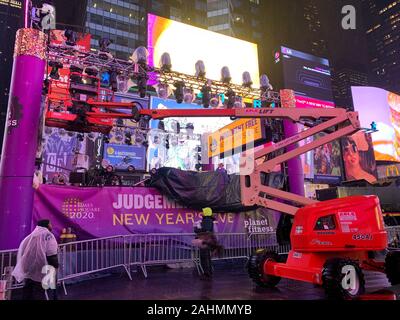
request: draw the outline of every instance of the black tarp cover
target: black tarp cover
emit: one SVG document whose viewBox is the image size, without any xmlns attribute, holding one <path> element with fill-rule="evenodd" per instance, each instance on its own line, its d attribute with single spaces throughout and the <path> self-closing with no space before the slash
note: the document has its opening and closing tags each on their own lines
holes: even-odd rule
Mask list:
<svg viewBox="0 0 400 320">
<path fill-rule="evenodd" d="M 148 184 L 148 186 L 156 188 L 163 194 L 187 207 L 199 210 L 206 207 L 212 208 L 214 212 L 242 212 L 256 209 L 254 207 L 244 207 L 241 202 L 240 181 L 240 176 L 236 175 L 229 175 L 223 172 L 193 172 L 183 171 L 172 168 L 161 168 L 153 175 Z"/>
</svg>

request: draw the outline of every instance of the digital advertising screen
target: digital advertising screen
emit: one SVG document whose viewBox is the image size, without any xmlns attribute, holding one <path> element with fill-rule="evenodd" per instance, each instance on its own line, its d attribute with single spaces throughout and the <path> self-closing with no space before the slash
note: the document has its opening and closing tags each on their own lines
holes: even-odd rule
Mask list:
<svg viewBox="0 0 400 320">
<path fill-rule="evenodd" d="M 221 67 L 228 66 L 230 70 L 232 78 L 232 82 L 236 84 L 242 84 L 242 73 L 248 71 L 250 74 L 255 87 L 259 87 L 259 72 L 258 49 L 257 44 L 248 42 L 207 30 L 199 28 L 150 14 L 148 16 L 148 37 L 149 65 L 158 67 L 160 59 L 163 53 L 168 52 L 171 57 L 173 71 L 189 74 L 195 74 L 195 64 L 198 60 L 202 60 L 205 65 L 208 79 L 215 80 L 221 80 Z"/>
<path fill-rule="evenodd" d="M 164 167 L 171 167 L 183 170 L 194 171 L 199 161 L 199 156 L 202 151 L 198 149 L 202 146 L 201 138 L 204 133 L 212 133 L 233 122 L 228 118 L 205 118 L 179 117 L 177 118 L 167 118 L 162 121 L 162 129 L 160 128 L 161 124 L 159 120 L 150 120 L 150 127 L 148 157 L 148 170 Z M 166 100 L 155 97 L 151 97 L 151 109 L 203 109 L 202 106 L 195 104 L 179 104 L 174 100 Z M 179 124 L 179 134 L 177 131 L 177 124 Z"/>
<path fill-rule="evenodd" d="M 115 170 L 127 170 L 129 166 L 133 166 L 137 171 L 146 171 L 146 148 L 143 146 L 134 146 L 115 144 L 104 144 L 104 160 L 108 165 L 112 165 Z"/>
<path fill-rule="evenodd" d="M 391 161 L 400 162 L 400 96 L 394 93 L 379 88 L 371 87 L 352 87 L 352 93 L 354 109 L 358 112 L 362 127 L 371 129 L 371 125 L 374 121 L 378 132 L 372 133 L 372 140 L 375 153 L 375 159 L 378 161 Z"/>
<path fill-rule="evenodd" d="M 377 170 L 376 161 L 375 161 L 373 144 L 371 134 L 360 131 L 351 136 L 341 139 L 345 171 L 347 181 L 360 180 L 365 180 L 371 183 L 377 182 Z"/>
<path fill-rule="evenodd" d="M 285 47 L 281 47 L 281 52 L 276 54 L 276 62 L 282 62 L 283 68 L 284 84 L 285 88 L 290 89 L 295 91 L 296 99 L 296 106 L 300 108 L 307 108 L 311 107 L 316 108 L 335 107 L 332 90 L 331 75 L 329 62 L 327 59 L 321 58 L 302 52 Z"/>
</svg>

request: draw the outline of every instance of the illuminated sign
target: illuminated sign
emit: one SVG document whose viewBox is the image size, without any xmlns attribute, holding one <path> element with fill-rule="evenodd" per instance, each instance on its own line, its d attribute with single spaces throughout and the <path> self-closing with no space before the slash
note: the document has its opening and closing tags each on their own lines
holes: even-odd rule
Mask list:
<svg viewBox="0 0 400 320">
<path fill-rule="evenodd" d="M 0 5 L 2 5 L 9 6 L 14 8 L 21 9 L 22 7 L 22 1 L 12 0 L 0 0 Z"/>
<path fill-rule="evenodd" d="M 378 178 L 381 179 L 391 178 L 398 177 L 400 176 L 400 164 L 395 164 L 391 165 L 379 166 L 377 167 L 378 173 Z"/>
<path fill-rule="evenodd" d="M 355 111 L 359 112 L 359 116 L 362 127 L 367 128 L 371 128 L 372 123 L 376 124 L 377 132 L 372 133 L 372 137 L 376 161 L 393 161 L 400 162 L 400 96 L 385 90 L 379 88 L 369 87 L 352 87 L 353 102 Z"/>
<path fill-rule="evenodd" d="M 217 33 L 160 17 L 150 14 L 148 15 L 148 39 L 149 61 L 150 65 L 154 66 L 158 66 L 162 54 L 166 52 L 170 53 L 172 64 L 172 69 L 175 71 L 188 74 L 194 74 L 195 70 L 195 63 L 199 60 L 204 61 L 208 78 L 214 80 L 221 80 L 221 67 L 228 66 L 230 70 L 233 83 L 242 85 L 242 73 L 248 71 L 250 74 L 255 87 L 259 87 L 259 75 L 258 52 L 257 44 L 252 43 Z"/>
<path fill-rule="evenodd" d="M 255 143 L 261 140 L 265 139 L 265 132 L 263 123 L 261 119 L 255 119 L 241 119 L 230 124 L 212 134 L 208 138 L 208 146 L 209 144 L 208 154 L 209 158 L 229 153 L 232 154 L 236 152 L 244 151 L 241 147 L 248 145 L 253 148 Z"/>
</svg>

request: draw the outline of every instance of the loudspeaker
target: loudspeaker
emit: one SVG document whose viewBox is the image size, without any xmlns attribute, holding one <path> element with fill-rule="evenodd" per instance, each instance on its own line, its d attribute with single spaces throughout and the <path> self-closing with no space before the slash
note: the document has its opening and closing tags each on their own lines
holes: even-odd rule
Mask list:
<svg viewBox="0 0 400 320">
<path fill-rule="evenodd" d="M 72 184 L 79 184 L 86 185 L 86 173 L 82 172 L 71 172 L 69 178 L 69 183 Z"/>
</svg>

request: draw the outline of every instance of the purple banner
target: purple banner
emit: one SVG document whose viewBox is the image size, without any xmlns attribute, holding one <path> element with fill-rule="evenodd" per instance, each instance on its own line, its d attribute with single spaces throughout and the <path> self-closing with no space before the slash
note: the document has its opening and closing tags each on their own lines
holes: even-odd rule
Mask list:
<svg viewBox="0 0 400 320">
<path fill-rule="evenodd" d="M 50 219 L 53 225 L 55 235 L 59 236 L 63 228 L 71 227 L 79 240 L 83 240 L 120 235 L 152 233 L 193 233 L 193 223 L 200 219 L 200 213 L 194 210 L 185 208 L 161 195 L 157 190 L 149 188 L 122 188 L 117 187 L 93 188 L 83 188 L 42 185 L 35 194 L 33 217 L 34 223 L 41 219 Z M 265 209 L 259 209 L 255 211 L 238 214 L 217 214 L 216 229 L 218 233 L 263 233 L 275 231 L 277 222 L 275 213 Z"/>
</svg>

